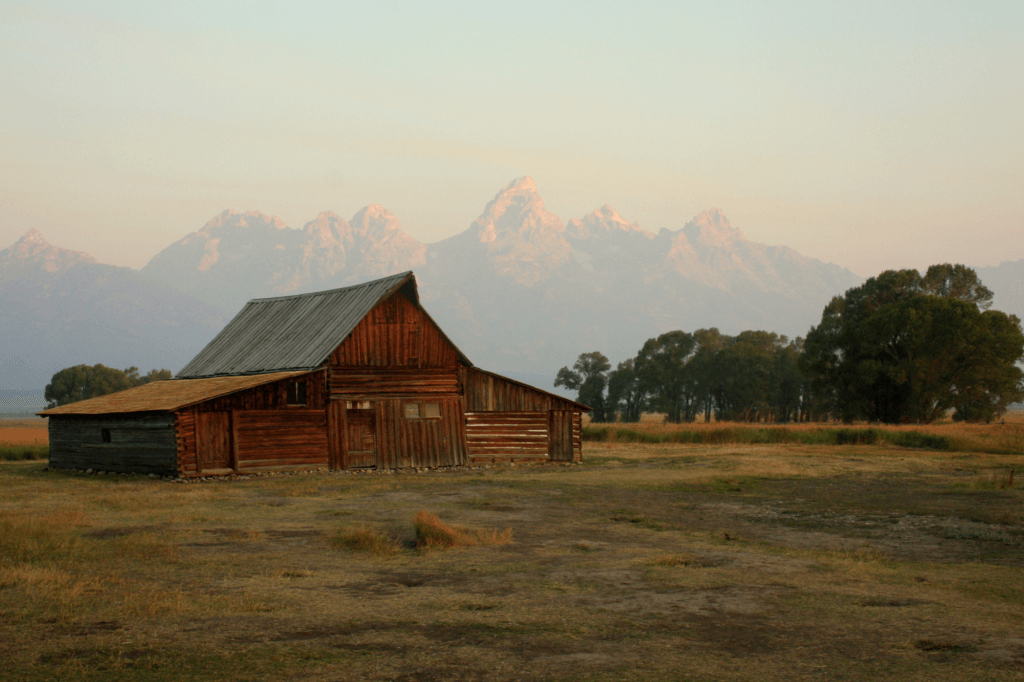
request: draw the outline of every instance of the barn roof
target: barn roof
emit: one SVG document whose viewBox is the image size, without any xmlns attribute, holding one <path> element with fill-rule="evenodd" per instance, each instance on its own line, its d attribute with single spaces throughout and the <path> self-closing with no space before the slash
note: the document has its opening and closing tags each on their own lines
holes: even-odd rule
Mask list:
<svg viewBox="0 0 1024 682">
<path fill-rule="evenodd" d="M 291 377 L 307 374 L 307 370 L 246 376 L 218 377 L 199 379 L 156 381 L 115 393 L 73 403 L 39 412 L 40 416 L 115 414 L 157 411 L 170 411 L 242 390 Z"/>
<path fill-rule="evenodd" d="M 250 374 L 291 370 L 308 370 L 321 366 L 372 309 L 400 289 L 421 309 L 414 274 L 410 271 L 354 286 L 305 294 L 251 300 L 219 334 L 175 376 L 179 379 Z M 455 347 L 461 360 L 468 365 L 473 364 Z"/>
</svg>

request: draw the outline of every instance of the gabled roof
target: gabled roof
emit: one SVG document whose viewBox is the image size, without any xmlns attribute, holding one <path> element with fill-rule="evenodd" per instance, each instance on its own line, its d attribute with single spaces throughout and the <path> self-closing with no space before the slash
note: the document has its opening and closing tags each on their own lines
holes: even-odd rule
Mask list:
<svg viewBox="0 0 1024 682">
<path fill-rule="evenodd" d="M 251 300 L 213 340 L 176 375 L 176 379 L 256 374 L 280 371 L 309 370 L 321 366 L 372 309 L 396 292 L 403 290 L 421 311 L 414 274 L 409 271 L 354 286 L 306 294 Z M 452 344 L 461 360 L 468 365 L 473 364 Z"/>
<path fill-rule="evenodd" d="M 308 373 L 303 371 L 244 376 L 220 377 L 200 379 L 157 381 L 115 393 L 77 402 L 36 413 L 42 416 L 117 414 L 158 411 L 171 411 L 238 391 Z"/>
</svg>

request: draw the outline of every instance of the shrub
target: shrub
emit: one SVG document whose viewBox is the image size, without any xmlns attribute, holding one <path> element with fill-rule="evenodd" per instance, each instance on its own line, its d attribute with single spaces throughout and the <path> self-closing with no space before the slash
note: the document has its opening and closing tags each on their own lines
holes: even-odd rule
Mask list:
<svg viewBox="0 0 1024 682">
<path fill-rule="evenodd" d="M 22 445 L 6 444 L 0 444 L 0 461 L 13 461 L 44 460 L 49 458 L 49 445 L 27 444 Z"/>
<path fill-rule="evenodd" d="M 398 542 L 381 531 L 367 526 L 359 526 L 342 530 L 332 537 L 331 541 L 333 545 L 346 548 L 350 550 L 369 553 L 375 556 L 389 555 L 398 550 Z"/>
<path fill-rule="evenodd" d="M 416 516 L 414 520 L 417 548 L 428 549 L 438 548 L 443 549 L 464 546 L 491 545 L 504 545 L 511 543 L 512 533 L 511 528 L 501 532 L 496 531 L 470 530 L 460 526 L 450 526 L 442 522 L 437 516 L 421 510 Z"/>
</svg>

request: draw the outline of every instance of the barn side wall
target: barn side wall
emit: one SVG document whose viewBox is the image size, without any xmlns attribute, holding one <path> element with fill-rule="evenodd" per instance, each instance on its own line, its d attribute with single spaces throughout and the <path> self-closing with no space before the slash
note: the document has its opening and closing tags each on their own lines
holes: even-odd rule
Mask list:
<svg viewBox="0 0 1024 682">
<path fill-rule="evenodd" d="M 469 461 L 474 463 L 524 461 L 582 461 L 582 412 L 575 403 L 505 378 L 471 367 L 461 367 L 460 378 L 465 393 L 467 428 L 467 446 Z"/>
<path fill-rule="evenodd" d="M 132 415 L 112 415 L 86 416 L 82 415 L 50 416 L 48 425 L 50 448 L 49 465 L 54 468 L 89 469 L 100 471 L 151 473 L 162 475 L 175 475 L 176 469 L 175 417 L 168 413 L 145 413 Z M 104 442 L 104 429 L 109 435 L 109 442 Z"/>
<path fill-rule="evenodd" d="M 214 475 L 327 467 L 328 459 L 326 374 L 323 370 L 266 384 L 209 400 L 176 412 L 176 446 L 179 476 Z M 227 440 L 227 451 L 219 461 L 212 462 L 203 454 L 200 440 L 213 441 L 220 434 Z M 306 404 L 302 406 L 287 405 L 288 382 L 297 380 L 306 382 Z M 201 440 L 196 429 L 223 429 L 223 434 L 209 433 Z M 205 414 L 225 415 L 218 420 L 200 418 Z"/>
</svg>

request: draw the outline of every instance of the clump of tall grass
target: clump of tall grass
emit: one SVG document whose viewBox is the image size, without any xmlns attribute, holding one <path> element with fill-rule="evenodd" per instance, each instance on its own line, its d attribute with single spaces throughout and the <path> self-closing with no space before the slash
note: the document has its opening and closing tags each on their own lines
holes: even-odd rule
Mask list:
<svg viewBox="0 0 1024 682">
<path fill-rule="evenodd" d="M 48 459 L 49 455 L 49 445 L 31 444 L 0 444 L 0 461 L 19 461 L 42 460 Z"/>
<path fill-rule="evenodd" d="M 470 530 L 460 526 L 450 526 L 444 523 L 436 515 L 420 510 L 414 520 L 417 547 L 421 549 L 444 549 L 456 547 L 487 545 L 505 545 L 511 543 L 512 537 L 512 529 L 502 531 Z"/>
<path fill-rule="evenodd" d="M 365 525 L 343 529 L 331 538 L 331 542 L 334 546 L 346 548 L 353 551 L 368 553 L 375 556 L 384 556 L 392 554 L 398 550 L 398 541 L 379 530 Z"/>
</svg>

